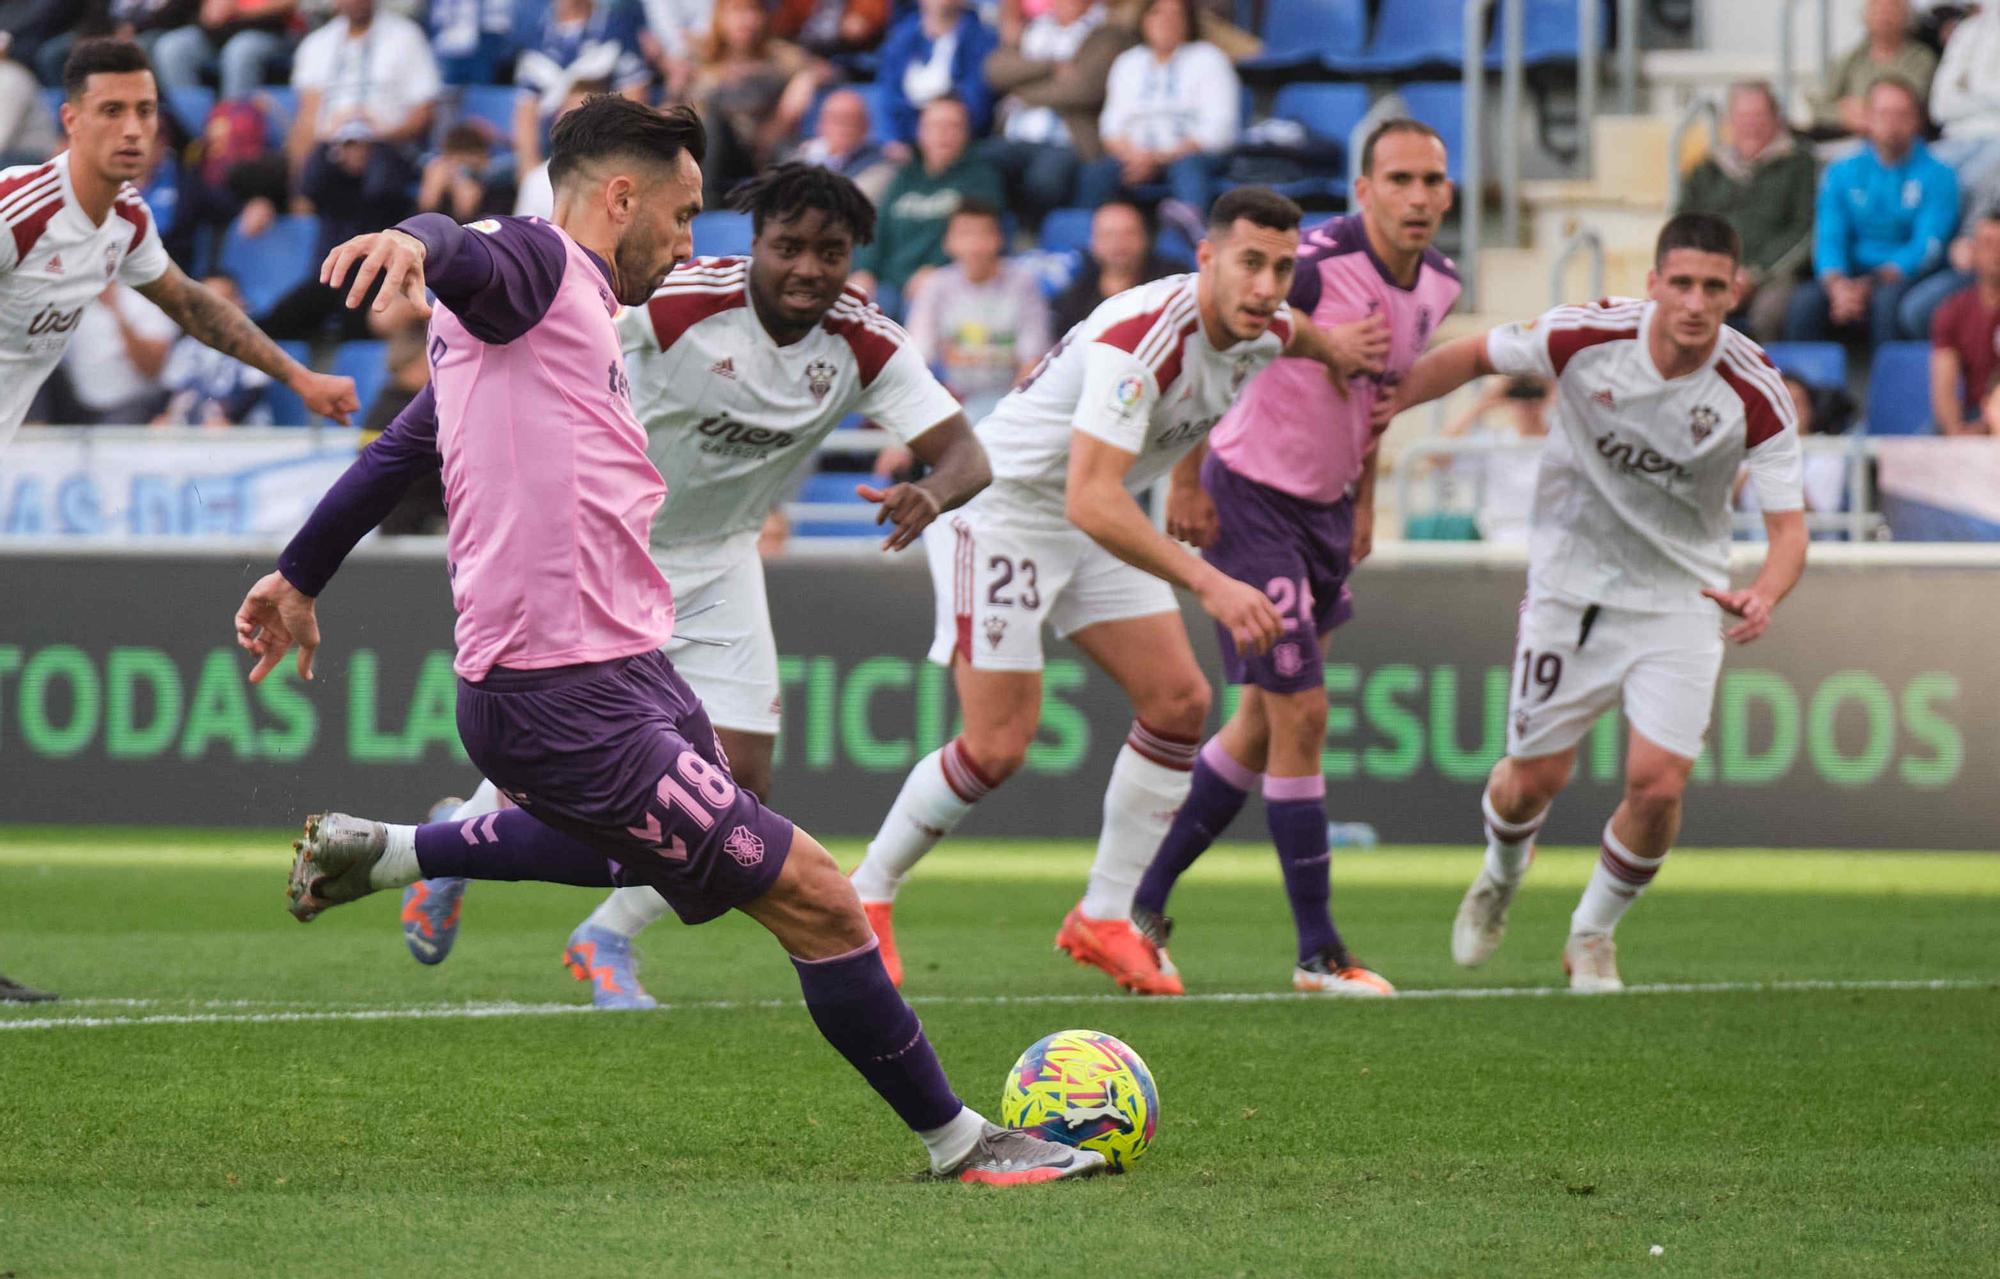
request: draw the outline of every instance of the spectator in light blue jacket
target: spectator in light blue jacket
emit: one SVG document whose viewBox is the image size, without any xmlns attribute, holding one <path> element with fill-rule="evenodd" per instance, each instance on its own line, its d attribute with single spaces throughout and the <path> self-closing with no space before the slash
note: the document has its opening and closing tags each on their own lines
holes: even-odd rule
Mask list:
<svg viewBox="0 0 2000 1279">
<path fill-rule="evenodd" d="M 1817 205 L 1814 252 L 1816 278 L 1801 287 L 1790 300 L 1785 337 L 1796 342 L 1865 336 L 1874 344 L 1924 336 L 1901 331 L 1897 309 L 1912 286 L 1941 266 L 1958 218 L 1958 186 L 1953 170 L 1929 154 L 1919 137 L 1923 117 L 1921 99 L 1908 82 L 1885 76 L 1868 93 L 1868 148 L 1831 166 L 1822 179 Z"/>
<path fill-rule="evenodd" d="M 876 81 L 887 89 L 889 129 L 895 139 L 907 145 L 914 145 L 919 110 L 928 102 L 949 92 L 966 105 L 975 139 L 987 133 L 993 112 L 993 95 L 984 73 L 985 58 L 998 45 L 997 37 L 962 0 L 919 0 L 918 9 L 893 24 L 881 48 Z"/>
</svg>

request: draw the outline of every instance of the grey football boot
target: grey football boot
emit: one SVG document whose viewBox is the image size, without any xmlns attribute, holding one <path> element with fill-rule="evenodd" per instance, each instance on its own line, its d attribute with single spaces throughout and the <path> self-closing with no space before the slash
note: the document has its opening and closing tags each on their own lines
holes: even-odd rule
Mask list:
<svg viewBox="0 0 2000 1279">
<path fill-rule="evenodd" d="M 305 821 L 303 838 L 294 841 L 295 854 L 287 890 L 290 912 L 302 922 L 309 922 L 328 907 L 348 903 L 377 890 L 370 884 L 370 871 L 386 850 L 387 834 L 382 823 L 338 813 L 314 814 Z"/>
<path fill-rule="evenodd" d="M 970 1183 L 996 1185 L 1020 1185 L 1087 1176 L 1105 1171 L 1109 1167 L 1103 1155 L 1040 1138 L 1025 1130 L 1004 1128 L 988 1122 L 975 1146 L 961 1162 L 935 1175 Z"/>
</svg>

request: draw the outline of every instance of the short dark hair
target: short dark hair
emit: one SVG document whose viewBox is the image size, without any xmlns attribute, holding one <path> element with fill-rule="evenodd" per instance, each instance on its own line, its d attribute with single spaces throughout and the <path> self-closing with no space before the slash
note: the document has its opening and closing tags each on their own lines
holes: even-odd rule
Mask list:
<svg viewBox="0 0 2000 1279">
<path fill-rule="evenodd" d="M 66 99 L 73 103 L 80 101 L 86 89 L 88 78 L 94 74 L 120 74 L 153 70 L 145 49 L 135 42 L 111 37 L 78 40 L 72 47 L 63 67 L 63 86 Z"/>
<path fill-rule="evenodd" d="M 1297 230 L 1303 218 L 1303 211 L 1297 203 L 1265 187 L 1253 186 L 1237 186 L 1215 201 L 1208 214 L 1207 225 L 1211 232 L 1226 232 L 1239 219 L 1249 220 L 1255 225 L 1280 232 Z"/>
<path fill-rule="evenodd" d="M 1762 98 L 1772 114 L 1782 117 L 1783 112 L 1776 93 L 1770 82 L 1762 79 L 1745 79 L 1732 82 L 1728 87 L 1727 94 L 1732 98 L 1739 95 L 1753 95 Z"/>
<path fill-rule="evenodd" d="M 1921 120 L 1927 115 L 1927 106 L 1925 97 L 1916 84 L 1903 75 L 1892 72 L 1878 75 L 1870 82 L 1864 97 L 1872 96 L 1874 91 L 1885 86 L 1899 90 L 1907 96 Z"/>
<path fill-rule="evenodd" d="M 1657 239 L 1654 262 L 1656 268 L 1663 264 L 1668 254 L 1676 249 L 1687 249 L 1726 256 L 1733 262 L 1741 263 L 1742 257 L 1742 241 L 1737 229 L 1726 219 L 1716 214 L 1705 212 L 1684 212 L 1673 217 L 1664 225 Z"/>
<path fill-rule="evenodd" d="M 479 152 L 483 155 L 490 152 L 490 143 L 486 130 L 479 124 L 468 121 L 462 121 L 446 131 L 441 140 L 439 150 L 443 153 Z"/>
<path fill-rule="evenodd" d="M 1428 137 L 1436 140 L 1443 146 L 1443 138 L 1435 128 L 1418 120 L 1407 117 L 1394 117 L 1383 120 L 1373 127 L 1366 137 L 1361 150 L 1360 171 L 1361 175 L 1372 175 L 1375 150 L 1378 142 L 1385 137 L 1405 133 Z"/>
<path fill-rule="evenodd" d="M 1193 43 L 1203 39 L 1203 21 L 1201 7 L 1195 0 L 1175 0 L 1183 9 L 1188 29 L 1187 42 Z M 1136 26 L 1142 28 L 1146 18 L 1154 7 L 1164 0 L 1144 0 L 1139 11 Z"/>
<path fill-rule="evenodd" d="M 671 164 L 685 151 L 699 165 L 705 154 L 705 131 L 697 113 L 685 104 L 657 110 L 614 94 L 594 95 L 555 122 L 551 131 L 548 174 L 552 187 L 562 187 L 585 163 L 613 156 L 634 158 L 665 165 Z"/>
<path fill-rule="evenodd" d="M 965 197 L 947 220 L 947 225 L 951 221 L 963 217 L 983 218 L 992 221 L 996 228 L 1004 229 L 1003 215 L 1000 206 L 982 197 Z"/>
<path fill-rule="evenodd" d="M 768 221 L 788 221 L 809 209 L 823 211 L 830 221 L 847 227 L 856 245 L 866 245 L 874 239 L 876 212 L 874 205 L 853 181 L 824 167 L 798 162 L 788 162 L 771 167 L 735 188 L 726 200 L 729 208 L 752 215 L 753 236 L 761 235 Z"/>
</svg>

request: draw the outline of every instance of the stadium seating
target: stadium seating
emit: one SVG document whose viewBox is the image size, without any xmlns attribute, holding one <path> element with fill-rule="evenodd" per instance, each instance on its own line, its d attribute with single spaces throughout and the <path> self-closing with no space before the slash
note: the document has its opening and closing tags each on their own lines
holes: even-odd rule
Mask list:
<svg viewBox="0 0 2000 1279">
<path fill-rule="evenodd" d="M 856 485 L 867 480 L 866 473 L 827 471 L 807 475 L 795 499 L 802 503 L 852 506 L 852 518 L 812 518 L 799 520 L 793 527 L 793 535 L 804 538 L 869 536 L 876 531 L 875 520 L 878 508 L 855 494 Z"/>
<path fill-rule="evenodd" d="M 1462 0 L 1382 0 L 1368 49 L 1357 55 L 1328 54 L 1322 57 L 1322 64 L 1340 74 L 1368 74 L 1416 71 L 1422 69 L 1455 69 L 1462 65 L 1464 50 Z"/>
<path fill-rule="evenodd" d="M 1846 386 L 1847 366 L 1846 348 L 1835 342 L 1780 342 L 1765 346 L 1765 352 L 1779 370 L 1815 387 L 1842 387 Z"/>
<path fill-rule="evenodd" d="M 1447 174 L 1455 183 L 1462 177 L 1464 91 L 1459 82 L 1405 84 L 1398 87 L 1397 92 L 1410 116 L 1436 130 L 1447 147 Z"/>
<path fill-rule="evenodd" d="M 247 311 L 254 317 L 263 314 L 273 303 L 313 272 L 319 230 L 317 219 L 309 215 L 288 215 L 279 217 L 265 234 L 254 238 L 243 235 L 234 222 L 224 234 L 218 265 L 238 282 Z"/>
<path fill-rule="evenodd" d="M 388 380 L 387 343 L 378 339 L 344 342 L 334 353 L 330 369 L 333 374 L 351 377 L 355 380 L 357 396 L 363 416 Z"/>
<path fill-rule="evenodd" d="M 311 417 L 301 398 L 288 387 L 274 382 L 265 389 L 264 402 L 270 410 L 273 425 L 285 427 L 310 425 Z M 302 363 L 308 363 L 310 359 L 310 345 L 304 341 L 288 340 L 277 343 L 283 350 Z"/>
<path fill-rule="evenodd" d="M 296 119 L 298 100 L 297 91 L 288 85 L 266 85 L 255 95 L 263 104 L 270 119 L 272 136 L 280 144 Z"/>
<path fill-rule="evenodd" d="M 752 217 L 748 214 L 724 209 L 699 213 L 693 221 L 692 231 L 695 253 L 699 256 L 717 257 L 749 254 L 752 241 Z"/>
<path fill-rule="evenodd" d="M 1523 64 L 1529 67 L 1576 62 L 1580 49 L 1577 17 L 1579 6 L 1576 0 L 1518 0 L 1526 5 L 1523 20 Z M 1496 17 L 1487 45 L 1485 63 L 1488 70 L 1499 70 L 1504 64 L 1504 22 Z M 1600 0 L 1596 32 L 1599 49 L 1605 48 L 1611 27 L 1610 5 Z M 1516 0 L 1501 0 L 1503 5 Z"/>
<path fill-rule="evenodd" d="M 1308 200 L 1323 197 L 1339 197 L 1346 194 L 1346 148 L 1352 131 L 1368 112 L 1371 98 L 1364 87 L 1350 84 L 1290 83 L 1279 89 L 1273 103 L 1272 116 L 1302 124 L 1318 138 L 1340 145 L 1340 167 L 1307 179 L 1277 184 L 1274 189 L 1293 199 Z"/>
<path fill-rule="evenodd" d="M 477 122 L 491 131 L 493 139 L 500 149 L 512 152 L 513 116 L 520 90 L 508 85 L 468 85 L 459 90 L 458 117 L 461 121 Z"/>
<path fill-rule="evenodd" d="M 1367 17 L 1365 0 L 1270 0 L 1261 35 L 1265 51 L 1238 64 L 1241 71 L 1251 74 L 1305 70 L 1333 59 L 1352 59 L 1363 55 L 1366 39 Z"/>
<path fill-rule="evenodd" d="M 1935 433 L 1930 407 L 1929 372 L 1929 344 L 1921 341 L 1886 343 L 1875 350 L 1870 370 L 1865 419 L 1868 435 L 1919 435 Z"/>
<path fill-rule="evenodd" d="M 208 116 L 217 101 L 215 92 L 205 87 L 183 87 L 164 90 L 165 106 L 182 129 L 192 136 L 200 135 Z"/>
</svg>

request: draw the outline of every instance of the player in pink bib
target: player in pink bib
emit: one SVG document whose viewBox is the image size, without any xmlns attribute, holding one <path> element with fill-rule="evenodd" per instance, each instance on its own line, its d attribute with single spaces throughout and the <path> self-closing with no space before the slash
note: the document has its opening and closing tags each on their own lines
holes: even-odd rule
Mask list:
<svg viewBox="0 0 2000 1279">
<path fill-rule="evenodd" d="M 1318 363 L 1282 358 L 1254 378 L 1211 437 L 1207 459 L 1175 473 L 1177 533 L 1204 548 L 1204 558 L 1231 577 L 1264 590 L 1285 619 L 1287 630 L 1264 654 L 1247 653 L 1220 631 L 1226 677 L 1243 691 L 1232 719 L 1200 748 L 1189 791 L 1134 897 L 1133 925 L 1164 949 L 1172 925 L 1164 910 L 1174 882 L 1233 821 L 1252 790 L 1260 788 L 1298 933 L 1294 988 L 1336 994 L 1391 995 L 1391 985 L 1353 959 L 1332 920 L 1322 747 L 1327 720 L 1322 654 L 1333 630 L 1351 616 L 1348 573 L 1368 553 L 1373 517 L 1375 442 L 1395 387 L 1412 367 L 1461 290 L 1455 268 L 1430 245 L 1451 202 L 1444 144 L 1429 127 L 1398 118 L 1379 125 L 1365 143 L 1356 195 L 1360 212 L 1334 219 L 1303 237 L 1289 305 L 1323 327 L 1367 322 L 1383 362 L 1382 373 L 1353 377 L 1340 396 Z"/>
</svg>

